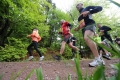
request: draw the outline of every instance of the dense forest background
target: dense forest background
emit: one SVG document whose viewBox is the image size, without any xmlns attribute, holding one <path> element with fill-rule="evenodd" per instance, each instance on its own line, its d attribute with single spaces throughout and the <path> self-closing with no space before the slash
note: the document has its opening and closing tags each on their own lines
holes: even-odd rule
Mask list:
<svg viewBox="0 0 120 80">
<path fill-rule="evenodd" d="M 73 29 L 72 27 L 71 31 L 77 39 L 77 46 L 81 49 L 85 51 L 88 51 L 89 49 L 86 45 L 83 39 L 81 32 L 81 30 L 77 32 L 74 32 L 74 27 L 77 27 L 78 25 L 77 19 L 79 14 L 75 7 L 76 4 L 81 1 L 84 3 L 84 6 L 93 5 L 98 5 L 103 7 L 103 11 L 94 15 L 93 16 L 93 17 L 97 24 L 98 23 L 102 23 L 102 25 L 106 25 L 112 28 L 112 31 L 109 32 L 114 40 L 114 35 L 120 35 L 119 30 L 120 32 L 120 17 L 119 12 L 120 12 L 119 8 L 113 11 L 114 10 L 110 9 L 111 3 L 113 3 L 119 7 L 120 7 L 120 4 L 117 4 L 111 1 L 101 0 L 94 1 L 92 0 L 75 0 L 69 11 L 64 12 L 56 7 L 56 4 L 51 1 L 53 0 L 0 0 L 0 61 L 14 61 L 22 59 L 26 56 L 27 52 L 26 47 L 31 43 L 31 39 L 27 38 L 26 36 L 29 34 L 31 34 L 33 28 L 38 28 L 40 36 L 42 37 L 42 39 L 39 43 L 39 49 L 43 52 L 41 53 L 46 54 L 47 51 L 50 50 L 58 51 L 60 48 L 61 39 L 61 35 L 57 34 L 60 28 L 59 20 L 64 19 L 69 22 L 73 25 Z M 65 51 L 66 55 L 70 55 L 67 53 L 71 53 L 71 51 L 66 45 L 66 49 Z"/>
</svg>

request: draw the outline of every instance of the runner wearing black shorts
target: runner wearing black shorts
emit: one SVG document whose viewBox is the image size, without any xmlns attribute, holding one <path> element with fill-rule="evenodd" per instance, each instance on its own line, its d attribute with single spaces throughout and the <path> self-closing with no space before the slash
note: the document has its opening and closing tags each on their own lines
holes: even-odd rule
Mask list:
<svg viewBox="0 0 120 80">
<path fill-rule="evenodd" d="M 80 14 L 78 18 L 79 25 L 76 29 L 75 27 L 75 31 L 80 30 L 78 29 L 82 29 L 82 32 L 84 36 L 84 39 L 86 43 L 91 50 L 95 58 L 93 61 L 94 62 L 89 63 L 89 66 L 93 67 L 97 66 L 104 63 L 103 62 L 103 61 L 100 56 L 98 52 L 96 44 L 92 41 L 89 37 L 93 38 L 95 34 L 96 31 L 95 22 L 92 18 L 92 14 L 102 11 L 102 7 L 100 6 L 88 6 L 84 8 L 82 3 L 78 3 L 76 6 L 77 10 L 81 13 Z"/>
<path fill-rule="evenodd" d="M 68 21 L 62 20 L 60 21 L 61 27 L 61 31 L 58 33 L 61 33 L 63 37 L 63 40 L 61 44 L 60 54 L 53 57 L 54 59 L 59 60 L 60 60 L 63 53 L 64 53 L 65 45 L 67 43 L 69 47 L 75 50 L 80 51 L 76 46 L 73 46 L 71 39 L 72 35 L 71 37 L 70 27 L 70 23 L 66 22 Z"/>
</svg>

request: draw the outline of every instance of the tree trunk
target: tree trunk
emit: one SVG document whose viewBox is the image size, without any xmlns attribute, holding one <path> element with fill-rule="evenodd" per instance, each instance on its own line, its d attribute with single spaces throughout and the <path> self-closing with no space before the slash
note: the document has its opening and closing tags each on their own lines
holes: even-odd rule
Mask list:
<svg viewBox="0 0 120 80">
<path fill-rule="evenodd" d="M 5 24 L 3 28 L 2 27 L 0 34 L 1 32 L 0 37 L 0 46 L 4 46 L 5 43 L 4 42 L 8 36 L 9 34 L 10 36 L 11 31 L 8 33 L 7 33 L 10 25 L 10 21 L 7 19 L 5 19 Z"/>
</svg>

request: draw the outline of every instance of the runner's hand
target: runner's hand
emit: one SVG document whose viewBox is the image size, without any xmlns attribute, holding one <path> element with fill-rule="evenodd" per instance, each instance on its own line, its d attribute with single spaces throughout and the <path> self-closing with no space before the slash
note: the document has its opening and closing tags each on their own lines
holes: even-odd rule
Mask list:
<svg viewBox="0 0 120 80">
<path fill-rule="evenodd" d="M 78 27 L 73 29 L 75 30 L 73 31 L 78 31 L 79 30 Z"/>
<path fill-rule="evenodd" d="M 89 14 L 91 13 L 89 11 L 85 11 L 85 12 L 80 13 L 84 16 L 82 17 L 85 17 Z"/>
<path fill-rule="evenodd" d="M 100 32 L 104 32 L 104 30 L 100 30 Z"/>
<path fill-rule="evenodd" d="M 30 37 L 30 35 L 27 35 L 27 37 Z"/>
</svg>

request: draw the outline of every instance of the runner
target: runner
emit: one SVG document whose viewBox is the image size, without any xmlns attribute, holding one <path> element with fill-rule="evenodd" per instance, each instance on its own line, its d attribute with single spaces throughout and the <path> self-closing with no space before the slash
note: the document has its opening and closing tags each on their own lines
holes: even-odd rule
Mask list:
<svg viewBox="0 0 120 80">
<path fill-rule="evenodd" d="M 52 57 L 57 60 L 59 60 L 61 59 L 61 57 L 63 54 L 65 47 L 66 42 L 67 43 L 69 47 L 75 50 L 79 51 L 79 49 L 75 46 L 73 46 L 71 39 L 72 35 L 71 37 L 72 33 L 70 32 L 70 28 L 71 24 L 64 20 L 62 20 L 60 21 L 61 27 L 61 31 L 59 33 L 63 36 L 63 40 L 61 44 L 60 54 Z"/>
<path fill-rule="evenodd" d="M 101 48 L 103 47 L 98 46 L 98 50 L 100 54 L 100 56 L 107 59 L 107 60 L 111 60 L 111 56 L 110 58 L 111 55 L 110 52 L 109 52 L 105 49 Z M 100 38 L 98 34 L 95 34 L 94 40 L 101 44 L 105 45 L 105 46 L 110 48 L 110 46 L 106 41 L 106 40 L 101 41 L 101 36 Z"/>
<path fill-rule="evenodd" d="M 73 46 L 77 46 L 76 43 L 77 40 L 73 35 L 72 33 L 72 38 L 71 39 Z M 76 50 L 72 49 L 72 59 L 73 61 L 76 53 Z M 84 54 L 81 50 L 80 52 L 81 60 L 84 56 Z"/>
<path fill-rule="evenodd" d="M 100 32 L 101 38 L 102 41 L 106 39 L 104 38 L 108 39 L 112 44 L 113 42 L 113 41 L 110 35 L 109 33 L 108 35 L 108 31 L 113 30 L 111 28 L 107 26 L 102 26 L 99 22 L 97 25 L 99 29 L 98 30 L 99 34 Z"/>
<path fill-rule="evenodd" d="M 93 61 L 94 62 L 89 63 L 89 66 L 93 67 L 103 64 L 104 61 L 102 60 L 98 52 L 96 44 L 90 39 L 89 38 L 89 37 L 93 38 L 94 35 L 96 30 L 95 23 L 95 22 L 92 18 L 92 14 L 102 11 L 102 7 L 100 6 L 88 6 L 85 8 L 83 8 L 83 4 L 82 3 L 78 3 L 76 6 L 77 10 L 80 12 L 80 16 L 79 16 L 78 20 L 80 24 L 76 29 L 75 27 L 75 31 L 76 31 L 82 28 L 82 32 L 84 37 L 84 39 L 86 43 L 91 50 L 95 58 Z"/>
<path fill-rule="evenodd" d="M 72 45 L 75 46 L 76 46 L 76 42 L 77 40 L 73 35 L 72 33 L 71 42 L 72 40 Z M 73 61 L 76 53 L 76 50 L 72 49 L 72 59 Z"/>
<path fill-rule="evenodd" d="M 36 50 L 40 57 L 40 61 L 43 60 L 44 56 L 42 56 L 42 55 L 38 48 L 38 43 L 41 39 L 40 35 L 39 37 L 38 29 L 36 28 L 34 28 L 32 34 L 28 35 L 27 37 L 28 37 L 32 38 L 32 42 L 27 48 L 28 52 L 30 56 L 28 60 L 32 60 L 34 57 L 32 55 L 31 49 L 33 46 L 35 50 Z"/>
</svg>

